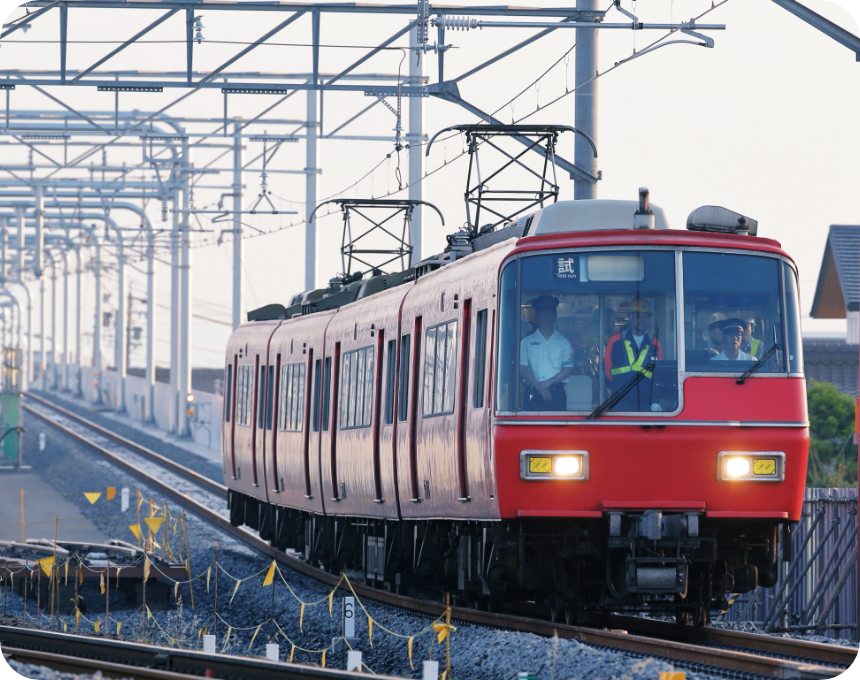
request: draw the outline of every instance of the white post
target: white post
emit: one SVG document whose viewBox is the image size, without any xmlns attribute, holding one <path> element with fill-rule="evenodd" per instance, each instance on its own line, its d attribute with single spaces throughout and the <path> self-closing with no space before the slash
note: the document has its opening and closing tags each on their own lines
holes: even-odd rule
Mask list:
<svg viewBox="0 0 860 680">
<path fill-rule="evenodd" d="M 424 660 L 423 665 L 422 680 L 437 680 L 439 675 L 439 661 L 433 660 Z"/>
<path fill-rule="evenodd" d="M 183 198 L 182 202 L 183 208 L 181 223 L 181 280 L 180 289 L 182 300 L 181 304 L 180 331 L 181 340 L 180 347 L 180 420 L 179 437 L 191 437 L 191 432 L 186 408 L 187 398 L 191 393 L 191 336 L 192 332 L 191 319 L 191 277 L 192 255 L 190 245 L 191 236 L 190 232 L 191 186 L 189 150 L 187 138 L 183 138 L 183 159 L 182 166 Z"/>
<path fill-rule="evenodd" d="M 75 246 L 76 262 L 76 327 L 75 360 L 76 372 L 76 384 L 77 382 L 76 396 L 83 397 L 82 384 L 82 360 L 81 356 L 82 350 L 82 298 L 83 294 L 82 283 L 82 260 L 80 246 Z"/>
<path fill-rule="evenodd" d="M 234 122 L 233 154 L 233 217 L 233 292 L 232 323 L 234 331 L 242 322 L 242 300 L 243 288 L 242 279 L 243 275 L 242 266 L 242 212 L 243 195 L 242 174 L 243 160 L 241 130 L 240 122 Z"/>
<path fill-rule="evenodd" d="M 170 307 L 171 319 L 170 364 L 170 389 L 171 401 L 169 409 L 169 423 L 168 428 L 170 432 L 178 433 L 179 413 L 179 374 L 180 370 L 179 359 L 179 350 L 180 336 L 179 329 L 180 307 L 180 290 L 179 226 L 180 218 L 178 211 L 181 207 L 177 188 L 172 192 L 173 216 L 173 228 L 171 232 L 171 303 Z"/>
<path fill-rule="evenodd" d="M 410 97 L 408 101 L 409 112 L 408 129 L 406 140 L 409 145 L 408 155 L 409 165 L 408 181 L 409 185 L 408 195 L 410 200 L 422 200 L 422 179 L 424 168 L 423 127 L 424 97 Z M 410 237 L 413 250 L 410 264 L 414 265 L 422 259 L 422 250 L 423 206 L 418 205 L 414 210 L 411 221 Z M 407 56 L 409 63 L 409 85 L 416 86 L 423 84 L 423 70 L 424 54 L 410 51 Z M 410 45 L 414 47 L 418 46 L 416 27 L 410 31 Z"/>
<path fill-rule="evenodd" d="M 316 225 L 310 221 L 310 217 L 317 204 L 317 167 L 318 133 L 317 110 L 317 91 L 313 89 L 307 89 L 307 115 L 306 166 L 305 170 L 306 184 L 306 207 L 305 252 L 305 281 L 304 286 L 306 290 L 314 289 L 316 280 L 315 267 Z M 312 80 L 312 85 L 317 85 Z"/>
<path fill-rule="evenodd" d="M 93 358 L 95 398 L 94 403 L 99 406 L 103 403 L 101 395 L 101 382 L 102 378 L 101 374 L 103 369 L 101 351 L 102 315 L 101 265 L 101 253 L 100 246 L 94 228 L 90 233 L 93 238 L 95 244 L 96 254 L 94 266 L 95 286 L 95 317 L 93 347 Z"/>
<path fill-rule="evenodd" d="M 35 241 L 35 271 L 37 278 L 42 278 L 43 272 L 43 226 L 44 216 L 42 187 L 37 183 L 34 188 L 34 216 L 36 232 Z"/>
<path fill-rule="evenodd" d="M 599 29 L 592 27 L 576 28 L 575 69 L 575 128 L 589 135 L 597 145 L 597 81 L 595 77 L 597 66 L 598 38 Z M 575 135 L 574 163 L 579 168 L 588 172 L 593 176 L 597 176 L 597 161 L 589 144 L 581 135 Z M 597 185 L 586 180 L 574 179 L 574 199 L 593 199 L 597 197 Z M 591 11 L 598 9 L 597 0 L 577 0 L 576 5 L 577 10 Z"/>
<path fill-rule="evenodd" d="M 206 653 L 212 654 L 216 653 L 216 639 L 215 635 L 203 635 L 203 652 Z"/>
<path fill-rule="evenodd" d="M 147 264 L 147 319 L 146 342 L 146 373 L 145 378 L 147 383 L 145 417 L 147 423 L 154 423 L 155 367 L 154 349 L 155 345 L 156 305 L 155 255 L 154 235 L 151 228 L 148 231 Z"/>
<path fill-rule="evenodd" d="M 46 354 L 46 324 L 45 282 L 43 276 L 39 278 L 40 306 L 39 312 L 40 314 L 40 341 L 39 345 L 40 351 L 39 376 L 39 383 L 40 389 L 45 390 Z"/>
<path fill-rule="evenodd" d="M 125 400 L 125 385 L 127 372 L 125 347 L 126 329 L 125 306 L 126 302 L 125 297 L 124 245 L 121 231 L 113 224 L 117 237 L 118 249 L 117 253 L 118 265 L 118 291 L 119 297 L 117 315 L 115 326 L 115 366 L 117 374 L 118 394 L 117 393 L 116 411 L 120 413 L 126 413 Z"/>
<path fill-rule="evenodd" d="M 357 650 L 349 650 L 347 654 L 346 671 L 361 673 L 362 669 L 362 652 Z"/>
<path fill-rule="evenodd" d="M 65 393 L 69 391 L 69 286 L 68 249 L 63 250 L 63 332 L 62 355 L 62 366 L 63 372 L 62 389 Z"/>
<path fill-rule="evenodd" d="M 57 342 L 56 323 L 57 276 L 56 262 L 52 255 L 51 258 L 51 318 L 50 322 L 51 332 L 51 339 L 50 362 L 53 377 L 52 382 L 52 389 L 57 390 L 57 357 L 56 346 Z"/>
<path fill-rule="evenodd" d="M 267 643 L 266 648 L 266 659 L 272 661 L 279 661 L 279 645 L 276 643 Z"/>
</svg>

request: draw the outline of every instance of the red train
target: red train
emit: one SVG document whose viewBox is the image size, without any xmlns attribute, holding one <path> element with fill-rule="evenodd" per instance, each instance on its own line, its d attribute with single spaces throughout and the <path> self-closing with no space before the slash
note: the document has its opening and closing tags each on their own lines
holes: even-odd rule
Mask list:
<svg viewBox="0 0 860 680">
<path fill-rule="evenodd" d="M 704 207 L 691 213 L 686 230 L 668 230 L 662 210 L 641 201 L 561 201 L 488 235 L 454 240 L 448 250 L 402 273 L 352 280 L 258 310 L 229 338 L 221 447 L 232 523 L 248 525 L 279 549 L 292 549 L 330 570 L 362 569 L 375 584 L 403 591 L 413 584 L 443 584 L 465 602 L 494 608 L 507 599 L 536 599 L 573 622 L 589 611 L 648 607 L 702 623 L 726 596 L 776 582 L 779 543 L 785 550 L 801 511 L 808 447 L 808 423 L 802 363 L 796 267 L 776 241 L 755 237 L 757 223 L 722 208 Z"/>
</svg>

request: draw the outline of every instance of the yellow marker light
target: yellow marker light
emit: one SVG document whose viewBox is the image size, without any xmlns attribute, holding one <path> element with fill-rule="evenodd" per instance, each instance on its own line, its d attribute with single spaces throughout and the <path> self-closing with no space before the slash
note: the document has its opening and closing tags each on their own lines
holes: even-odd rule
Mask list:
<svg viewBox="0 0 860 680">
<path fill-rule="evenodd" d="M 531 457 L 529 460 L 529 472 L 534 474 L 551 473 L 552 469 L 552 459 L 548 457 Z"/>
<path fill-rule="evenodd" d="M 776 474 L 776 461 L 773 459 L 757 459 L 753 461 L 753 473 L 756 475 L 767 475 L 771 476 Z"/>
<path fill-rule="evenodd" d="M 725 468 L 727 477 L 737 478 L 747 476 L 750 471 L 750 463 L 749 459 L 738 457 L 726 459 Z"/>
<path fill-rule="evenodd" d="M 556 458 L 555 465 L 555 474 L 562 476 L 572 476 L 578 474 L 580 470 L 580 463 L 578 458 L 574 456 L 560 456 Z"/>
</svg>

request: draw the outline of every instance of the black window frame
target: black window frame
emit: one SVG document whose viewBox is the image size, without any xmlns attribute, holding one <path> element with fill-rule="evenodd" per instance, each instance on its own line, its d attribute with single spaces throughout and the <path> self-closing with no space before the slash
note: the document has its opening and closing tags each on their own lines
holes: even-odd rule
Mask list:
<svg viewBox="0 0 860 680">
<path fill-rule="evenodd" d="M 374 394 L 376 383 L 375 360 L 375 348 L 372 344 L 344 352 L 341 358 L 341 375 L 339 383 L 339 430 L 349 430 L 370 427 L 373 421 L 374 401 Z"/>
<path fill-rule="evenodd" d="M 266 430 L 272 430 L 273 420 L 274 399 L 275 365 L 269 365 L 268 367 L 266 393 L 267 393 L 266 418 Z"/>
<path fill-rule="evenodd" d="M 460 326 L 459 319 L 454 318 L 430 326 L 423 332 L 424 350 L 422 365 L 422 390 L 423 398 L 422 417 L 427 418 L 452 414 L 456 409 L 457 370 L 459 366 L 458 355 Z M 435 351 L 438 346 L 438 331 L 443 328 L 447 337 L 448 327 L 453 325 L 453 345 L 450 349 L 446 340 L 445 346 L 446 356 L 442 371 L 441 410 L 434 410 L 439 362 Z M 430 387 L 430 393 L 434 398 L 428 409 L 427 395 L 428 365 L 428 343 L 432 337 L 434 344 L 433 365 L 433 381 Z"/>
<path fill-rule="evenodd" d="M 331 388 L 332 366 L 332 357 L 326 356 L 324 364 L 323 387 L 322 416 L 322 432 L 329 432 L 331 409 Z"/>
<path fill-rule="evenodd" d="M 387 344 L 385 397 L 384 418 L 384 423 L 387 425 L 393 424 L 395 415 L 394 404 L 396 375 L 397 339 L 390 339 Z"/>
<path fill-rule="evenodd" d="M 486 352 L 488 331 L 488 308 L 480 309 L 476 314 L 475 333 L 475 354 L 473 370 L 473 401 L 472 406 L 476 409 L 485 407 Z"/>
<path fill-rule="evenodd" d="M 226 370 L 225 401 L 224 405 L 225 419 L 225 423 L 230 423 L 231 419 L 232 407 L 233 363 L 232 361 L 227 364 Z"/>
<path fill-rule="evenodd" d="M 405 334 L 401 336 L 400 344 L 398 380 L 397 390 L 398 398 L 397 418 L 399 423 L 408 421 L 409 396 L 409 376 L 411 368 L 411 334 Z"/>
<path fill-rule="evenodd" d="M 320 394 L 322 378 L 322 359 L 316 359 L 314 363 L 314 380 L 313 391 L 312 432 L 320 432 Z"/>
<path fill-rule="evenodd" d="M 259 368 L 259 382 L 257 392 L 257 397 L 258 401 L 257 406 L 257 429 L 262 431 L 265 421 L 265 405 L 264 401 L 266 393 L 265 391 L 266 387 L 265 381 L 266 375 L 266 366 L 262 364 Z"/>
</svg>

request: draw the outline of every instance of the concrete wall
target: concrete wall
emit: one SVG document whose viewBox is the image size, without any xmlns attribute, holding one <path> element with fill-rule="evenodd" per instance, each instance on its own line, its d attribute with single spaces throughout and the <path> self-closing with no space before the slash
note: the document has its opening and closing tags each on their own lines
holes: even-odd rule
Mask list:
<svg viewBox="0 0 860 680">
<path fill-rule="evenodd" d="M 195 411 L 190 422 L 194 442 L 220 452 L 220 424 L 224 397 L 193 390 L 194 400 L 190 407 Z M 80 374 L 81 386 L 85 401 L 89 404 L 96 404 L 99 392 L 103 406 L 115 411 L 119 405 L 119 377 L 114 371 L 103 371 L 98 377 L 92 367 L 82 367 Z M 128 416 L 139 423 L 145 423 L 150 409 L 147 384 L 144 378 L 128 375 L 125 380 L 125 405 Z M 176 423 L 171 420 L 170 403 L 175 397 L 167 383 L 154 383 L 154 426 L 173 434 L 176 430 Z M 57 365 L 58 382 L 60 390 L 67 385 L 73 394 L 77 391 L 77 367 L 70 365 L 66 371 L 64 365 Z M 38 389 L 54 385 L 54 370 L 50 367 L 46 370 L 45 385 L 38 381 L 32 386 Z M 64 372 L 68 372 L 68 383 L 64 378 Z"/>
</svg>

